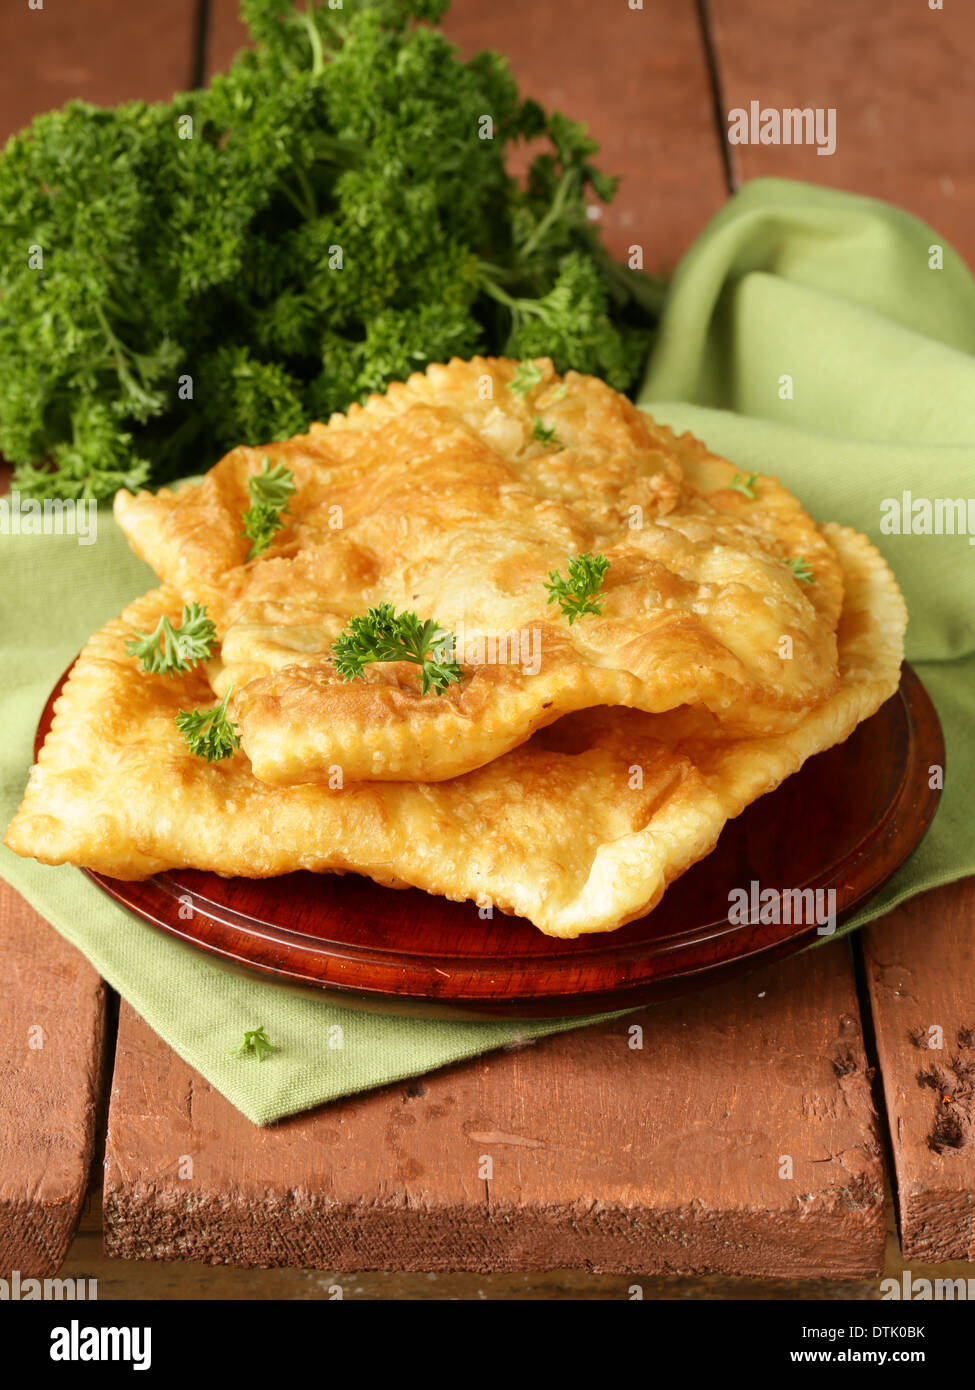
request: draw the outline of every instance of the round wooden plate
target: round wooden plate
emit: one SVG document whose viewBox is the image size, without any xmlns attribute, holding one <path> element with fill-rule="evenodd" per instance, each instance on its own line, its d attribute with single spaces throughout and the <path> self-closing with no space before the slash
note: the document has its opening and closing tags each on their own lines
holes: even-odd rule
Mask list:
<svg viewBox="0 0 975 1390">
<path fill-rule="evenodd" d="M 221 958 L 287 982 L 344 991 L 342 1003 L 385 1001 L 390 1012 L 513 1017 L 572 1016 L 634 1006 L 793 953 L 817 938 L 816 923 L 733 925 L 728 921 L 730 888 L 833 890 L 840 923 L 891 877 L 923 837 L 937 808 L 938 792 L 930 788 L 930 766 L 944 764 L 944 745 L 936 711 L 916 674 L 905 664 L 899 691 L 845 743 L 810 759 L 801 771 L 727 825 L 714 851 L 671 886 L 655 911 L 617 931 L 565 941 L 545 937 L 526 920 L 501 914 L 484 920 L 473 903 L 456 903 L 415 890 L 390 890 L 361 877 L 298 872 L 274 879 L 250 880 L 188 870 L 162 873 L 144 882 L 124 882 L 94 873 L 88 874 L 106 893 L 150 923 Z M 38 749 L 48 730 L 61 681 L 48 702 L 38 730 Z"/>
</svg>

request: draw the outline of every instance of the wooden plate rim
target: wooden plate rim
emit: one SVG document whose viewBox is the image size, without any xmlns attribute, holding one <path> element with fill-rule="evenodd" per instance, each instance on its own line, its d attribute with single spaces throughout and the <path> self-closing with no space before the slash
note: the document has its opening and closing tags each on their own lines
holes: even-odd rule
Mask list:
<svg viewBox="0 0 975 1390">
<path fill-rule="evenodd" d="M 428 954 L 308 936 L 213 901 L 180 884 L 175 870 L 135 884 L 87 870 L 83 871 L 112 899 L 173 937 L 263 976 L 289 983 L 408 1003 L 434 999 L 439 1005 L 530 1015 L 581 1012 L 642 1002 L 642 996 L 678 978 L 690 983 L 735 964 L 744 966 L 797 950 L 817 937 L 815 925 L 785 923 L 744 929 L 723 917 L 648 941 L 614 942 L 614 933 L 598 933 L 570 943 L 552 938 L 553 954 L 472 955 Z M 831 865 L 815 883 L 807 878 L 795 887 L 836 888 L 838 925 L 845 921 L 899 868 L 926 833 L 938 805 L 939 791 L 929 786 L 928 767 L 944 761 L 943 735 L 932 701 L 914 670 L 905 663 L 896 699 L 906 722 L 908 756 L 885 810 L 868 833 Z M 187 922 L 165 916 L 165 906 L 189 892 L 199 905 Z M 544 993 L 513 989 L 511 977 L 543 972 L 550 978 Z M 49 729 L 53 706 L 67 677 L 66 671 L 48 701 L 38 727 L 37 748 Z M 891 858 L 887 857 L 902 817 L 910 814 L 912 829 Z M 262 948 L 277 953 L 277 962 L 261 959 Z M 862 877 L 865 860 L 878 871 Z M 251 946 L 249 954 L 240 950 L 240 936 Z M 587 987 L 586 972 L 599 979 Z"/>
</svg>

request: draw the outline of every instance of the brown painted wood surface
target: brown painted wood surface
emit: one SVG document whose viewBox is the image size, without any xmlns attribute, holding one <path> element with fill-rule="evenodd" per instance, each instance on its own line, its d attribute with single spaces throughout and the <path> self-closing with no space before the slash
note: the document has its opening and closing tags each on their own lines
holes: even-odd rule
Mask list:
<svg viewBox="0 0 975 1390">
<path fill-rule="evenodd" d="M 895 1168 L 904 1259 L 926 1260 L 975 1259 L 975 880 L 968 880 L 918 897 L 864 932 L 864 954 Z"/>
<path fill-rule="evenodd" d="M 971 263 L 975 262 L 975 123 L 971 118 L 971 86 L 967 76 L 975 59 L 975 6 L 947 4 L 939 11 L 912 0 L 891 0 L 887 5 L 852 5 L 840 0 L 707 0 L 723 114 L 756 100 L 767 107 L 836 107 L 837 153 L 825 158 L 806 146 L 728 146 L 735 182 L 767 174 L 804 179 L 888 199 L 931 222 Z M 963 1118 L 975 1113 L 959 1035 L 975 1024 L 975 881 L 934 892 L 869 928 L 862 937 L 893 1154 L 905 1255 L 932 1260 L 975 1257 L 975 1141 Z M 946 1067 L 942 1123 L 959 1116 L 965 1142 L 939 1150 L 929 1146 L 935 1111 L 930 1068 Z M 943 1054 L 918 1054 L 910 1030 L 941 1022 L 946 1030 Z"/>
<path fill-rule="evenodd" d="M 258 1131 L 157 1039 L 130 1009 L 122 1007 L 107 1140 L 104 1221 L 108 1252 L 120 1256 L 332 1269 L 497 1270 L 587 1267 L 594 1271 L 656 1274 L 706 1271 L 765 1276 L 864 1277 L 883 1268 L 884 1234 L 882 1161 L 847 945 L 841 941 L 728 986 L 341 1102 Z M 632 1024 L 643 1027 L 642 1049 L 629 1047 Z"/>
<path fill-rule="evenodd" d="M 0 880 L 0 1034 L 6 1041 L 0 1056 L 0 1279 L 17 1269 L 26 1277 L 47 1277 L 57 1272 L 72 1241 L 89 1181 L 100 1093 L 109 1072 L 103 1067 L 103 1039 L 106 1012 L 105 989 L 95 970 L 8 885 Z M 0 462 L 0 496 L 9 490 L 10 469 Z"/>
<path fill-rule="evenodd" d="M 102 1077 L 105 990 L 94 969 L 5 883 L 0 883 L 0 1035 L 5 1040 L 0 1059 L 0 1278 L 17 1268 L 25 1277 L 54 1275 L 71 1241 L 88 1183 Z M 25 2 L 0 6 L 0 51 L 5 59 L 0 99 L 0 142 L 39 111 L 55 108 L 71 97 L 106 104 L 134 97 L 158 100 L 191 82 L 195 0 L 154 0 L 153 5 L 120 5 L 113 0 L 91 0 L 69 6 L 49 4 L 42 10 L 31 10 Z M 0 464 L 0 493 L 9 486 L 9 470 Z"/>
<path fill-rule="evenodd" d="M 739 1300 L 819 1302 L 836 1300 L 866 1302 L 882 1299 L 881 1279 L 778 1278 L 707 1274 L 685 1276 L 596 1274 L 588 1270 L 568 1270 L 485 1273 L 460 1271 L 423 1273 L 358 1271 L 352 1274 L 317 1269 L 211 1266 L 195 1261 L 128 1260 L 108 1256 L 103 1249 L 103 1216 L 100 1194 L 95 1193 L 86 1207 L 77 1236 L 61 1269 L 62 1277 L 97 1281 L 98 1298 L 132 1300 L 214 1300 L 219 1299 L 324 1301 L 338 1298 L 357 1301 L 470 1301 L 555 1300 L 616 1301 L 633 1299 L 636 1285 L 645 1300 L 714 1301 Z M 888 1190 L 885 1203 L 886 1241 L 884 1276 L 902 1282 L 905 1265 L 900 1252 L 893 1202 Z M 912 1258 L 909 1268 L 914 1279 L 972 1278 L 970 1262 L 951 1262 L 927 1265 Z"/>
<path fill-rule="evenodd" d="M 943 9 L 931 10 L 926 0 L 886 0 L 883 4 L 830 0 L 706 0 L 724 117 L 731 108 L 747 108 L 752 99 L 769 108 L 835 108 L 837 125 L 836 153 L 821 157 L 812 146 L 740 145 L 728 147 L 736 184 L 765 174 L 801 179 L 890 200 L 931 223 L 971 262 L 975 260 L 975 122 L 972 118 L 970 73 L 975 62 L 975 5 L 945 0 Z"/>
<path fill-rule="evenodd" d="M 65 4 L 50 0 L 43 9 L 30 9 L 26 0 L 9 0 L 0 7 L 0 54 L 4 55 L 2 86 L 0 90 L 0 142 L 40 112 L 56 109 L 72 98 L 108 106 L 128 99 L 161 100 L 192 85 L 196 0 L 154 0 L 150 3 L 121 4 L 116 0 L 86 0 Z"/>
<path fill-rule="evenodd" d="M 95 970 L 8 886 L 0 882 L 0 1033 L 5 1040 L 0 1055 L 0 1277 L 8 1278 L 13 1269 L 28 1277 L 55 1274 L 72 1240 L 88 1182 L 102 1078 L 102 1045 L 105 1016 L 105 990 Z"/>
</svg>

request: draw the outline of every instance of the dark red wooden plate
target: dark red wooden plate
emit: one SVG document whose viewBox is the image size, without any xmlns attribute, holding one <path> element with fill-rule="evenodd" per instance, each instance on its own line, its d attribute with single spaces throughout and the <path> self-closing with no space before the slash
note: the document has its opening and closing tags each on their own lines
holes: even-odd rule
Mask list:
<svg viewBox="0 0 975 1390">
<path fill-rule="evenodd" d="M 484 921 L 473 903 L 458 904 L 415 890 L 387 890 L 364 878 L 300 872 L 268 880 L 228 879 L 198 871 L 167 872 L 137 884 L 89 874 L 108 895 L 165 931 L 225 959 L 287 982 L 344 991 L 343 1003 L 384 1000 L 391 1011 L 514 1017 L 571 1016 L 633 1006 L 790 954 L 817 938 L 816 924 L 731 925 L 728 920 L 729 890 L 734 887 L 834 889 L 840 923 L 882 885 L 920 842 L 936 809 L 938 792 L 930 788 L 930 766 L 944 763 L 944 746 L 937 714 L 917 675 L 905 664 L 899 691 L 844 744 L 814 757 L 793 777 L 727 825 L 713 853 L 672 885 L 655 911 L 615 932 L 562 941 L 545 937 L 526 920 L 497 913 Z M 38 748 L 46 735 L 62 681 L 49 699 L 38 730 Z"/>
</svg>

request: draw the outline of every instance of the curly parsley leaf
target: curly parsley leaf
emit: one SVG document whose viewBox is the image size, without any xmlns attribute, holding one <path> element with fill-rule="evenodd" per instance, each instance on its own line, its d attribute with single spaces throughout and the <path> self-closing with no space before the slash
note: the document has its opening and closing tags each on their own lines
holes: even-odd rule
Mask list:
<svg viewBox="0 0 975 1390">
<path fill-rule="evenodd" d="M 439 0 L 369 0 L 334 8 L 323 0 L 242 0 L 251 44 L 206 87 L 155 105 L 134 101 L 106 110 L 78 100 L 39 116 L 0 151 L 0 451 L 16 465 L 16 487 L 30 496 L 101 497 L 187 473 L 188 459 L 214 458 L 243 441 L 280 440 L 433 362 L 491 352 L 594 373 L 625 391 L 639 378 L 661 297 L 658 282 L 611 259 L 586 211 L 593 199 L 611 199 L 616 184 L 595 165 L 596 147 L 582 126 L 521 96 L 503 57 L 485 52 L 465 62 L 436 25 L 446 6 Z M 537 152 L 521 180 L 507 172 L 511 151 L 528 143 Z M 493 117 L 492 139 L 480 138 L 485 112 Z"/>
<path fill-rule="evenodd" d="M 546 445 L 553 445 L 560 446 L 560 442 L 558 438 L 554 427 L 546 427 L 541 418 L 537 417 L 533 420 L 532 438 Z"/>
<path fill-rule="evenodd" d="M 785 564 L 791 569 L 796 580 L 802 583 L 811 583 L 815 582 L 813 572 L 806 560 L 801 556 L 786 559 Z"/>
<path fill-rule="evenodd" d="M 272 1044 L 266 1033 L 265 1029 L 263 1025 L 253 1030 L 245 1031 L 243 1041 L 240 1046 L 231 1051 L 230 1056 L 255 1056 L 260 1064 L 265 1057 L 278 1050 L 276 1046 Z"/>
<path fill-rule="evenodd" d="M 617 390 L 626 390 L 634 380 L 634 363 L 644 362 L 650 338 L 647 326 L 620 314 L 599 259 L 578 249 L 566 250 L 554 263 L 554 283 L 543 293 L 526 294 L 519 291 L 517 278 L 495 279 L 485 271 L 484 289 L 507 312 L 509 328 L 503 351 L 519 358 L 551 357 L 557 371 L 575 370 L 600 376 Z"/>
<path fill-rule="evenodd" d="M 509 390 L 524 397 L 541 382 L 543 376 L 542 369 L 532 361 L 520 363 L 514 376 L 507 384 Z"/>
<path fill-rule="evenodd" d="M 755 486 L 758 474 L 752 473 L 745 475 L 737 472 L 728 487 L 732 490 L 736 490 L 749 499 L 754 499 L 756 495 Z"/>
<path fill-rule="evenodd" d="M 563 614 L 567 616 L 571 627 L 575 619 L 585 614 L 602 614 L 605 595 L 600 592 L 604 577 L 610 568 L 610 562 L 602 555 L 581 554 L 571 558 L 568 563 L 568 579 L 563 579 L 557 571 L 551 571 L 545 587 L 549 592 L 548 603 L 558 602 Z"/>
<path fill-rule="evenodd" d="M 292 471 L 277 462 L 272 466 L 269 457 L 265 456 L 262 462 L 261 472 L 250 477 L 248 481 L 250 507 L 243 517 L 243 535 L 251 540 L 252 544 L 247 559 L 251 560 L 262 554 L 270 545 L 275 535 L 284 525 L 282 517 L 287 510 L 289 500 L 296 490 Z"/>
<path fill-rule="evenodd" d="M 227 704 L 233 687 L 229 687 L 220 704 L 208 709 L 178 712 L 175 721 L 191 752 L 208 762 L 220 761 L 231 756 L 240 745 L 239 731 L 227 715 Z"/>
<path fill-rule="evenodd" d="M 441 696 L 450 685 L 462 681 L 462 668 L 452 657 L 454 640 L 452 634 L 431 618 L 422 623 L 415 612 L 405 611 L 397 616 L 393 603 L 386 602 L 369 608 L 365 616 L 352 617 L 346 630 L 334 641 L 332 649 L 336 669 L 345 681 L 361 677 L 365 664 L 405 661 L 420 665 L 421 691 L 425 694 L 432 690 Z"/>
<path fill-rule="evenodd" d="M 126 654 L 137 657 L 143 670 L 150 673 L 182 674 L 188 671 L 199 661 L 210 658 L 216 638 L 216 630 L 203 605 L 192 603 L 183 607 L 180 624 L 174 629 L 168 617 L 162 617 L 152 633 L 138 633 L 126 643 Z"/>
</svg>

